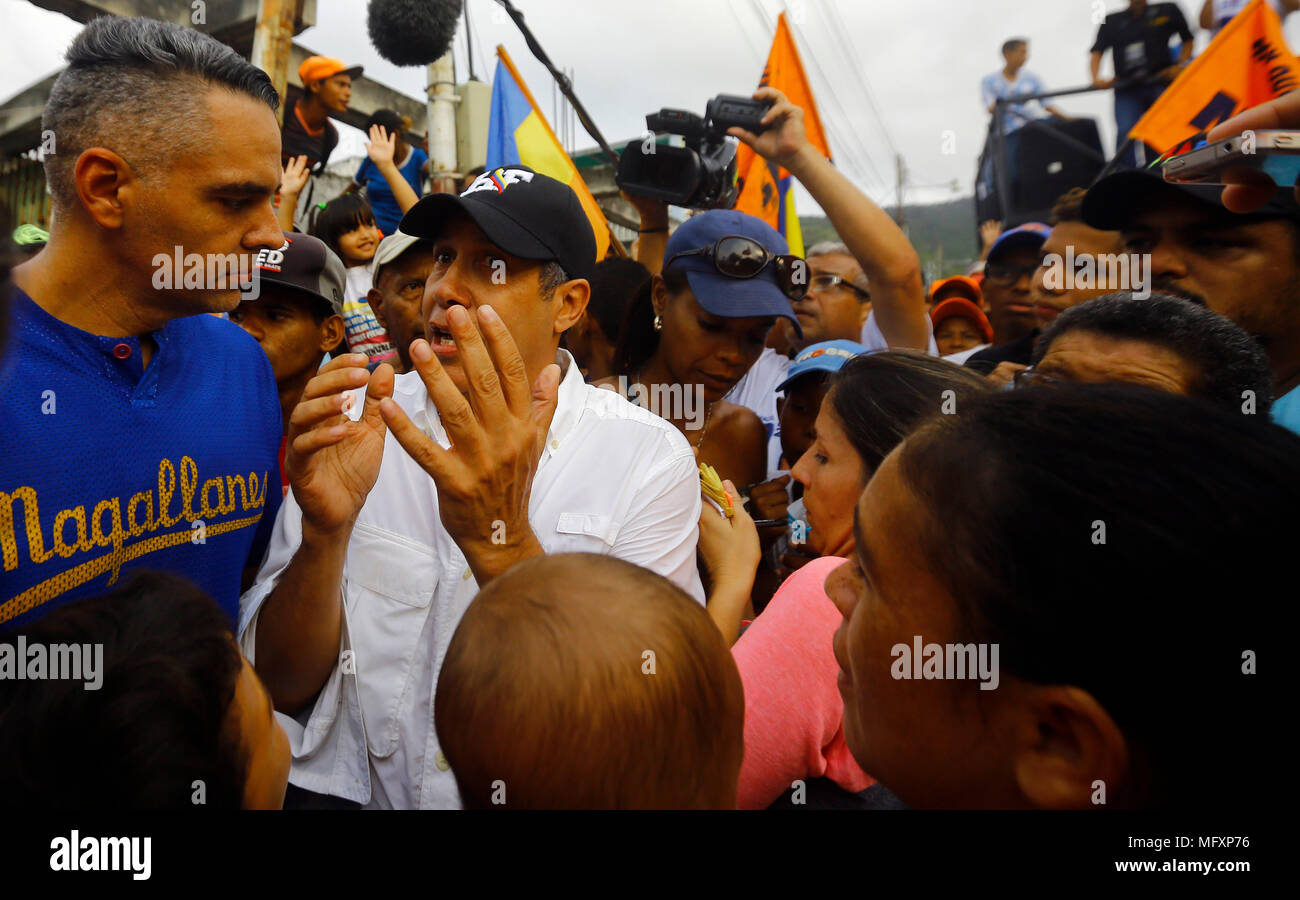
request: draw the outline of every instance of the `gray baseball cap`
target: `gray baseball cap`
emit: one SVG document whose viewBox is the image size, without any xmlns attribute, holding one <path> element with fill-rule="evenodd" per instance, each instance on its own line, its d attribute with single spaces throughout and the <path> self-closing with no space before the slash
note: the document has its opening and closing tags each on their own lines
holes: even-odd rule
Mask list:
<svg viewBox="0 0 1300 900">
<path fill-rule="evenodd" d="M 285 246 L 277 250 L 261 250 L 256 259 L 258 279 L 267 284 L 290 289 L 326 302 L 334 314 L 342 315 L 346 276 L 343 262 L 321 240 L 306 234 L 285 232 Z"/>
</svg>

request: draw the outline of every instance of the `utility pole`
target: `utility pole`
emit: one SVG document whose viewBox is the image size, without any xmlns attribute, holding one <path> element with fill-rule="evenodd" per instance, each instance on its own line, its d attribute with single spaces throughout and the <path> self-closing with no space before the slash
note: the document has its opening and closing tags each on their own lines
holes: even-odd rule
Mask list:
<svg viewBox="0 0 1300 900">
<path fill-rule="evenodd" d="M 276 113 L 278 124 L 283 125 L 283 116 L 287 94 L 288 71 L 295 21 L 298 15 L 298 0 L 261 0 L 258 7 L 251 58 L 252 64 L 263 70 L 270 78 L 281 100 Z"/>
<path fill-rule="evenodd" d="M 455 95 L 455 71 L 453 53 L 450 48 L 445 55 L 429 65 L 427 69 L 428 87 L 427 119 L 428 123 L 428 152 L 430 160 L 431 192 L 456 193 L 457 179 L 451 173 L 457 172 L 457 148 L 455 126 L 455 105 L 459 98 Z"/>
</svg>

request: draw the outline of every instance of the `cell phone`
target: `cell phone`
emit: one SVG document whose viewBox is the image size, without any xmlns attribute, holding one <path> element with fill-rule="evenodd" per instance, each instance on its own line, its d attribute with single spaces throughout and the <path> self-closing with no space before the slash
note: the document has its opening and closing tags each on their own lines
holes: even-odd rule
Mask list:
<svg viewBox="0 0 1300 900">
<path fill-rule="evenodd" d="M 1300 176 L 1300 131 L 1259 131 L 1246 133 L 1219 141 L 1178 156 L 1163 164 L 1162 173 L 1166 181 L 1178 183 L 1223 184 L 1222 176 L 1225 170 L 1247 168 L 1256 170 L 1269 177 L 1279 187 L 1292 187 Z"/>
</svg>

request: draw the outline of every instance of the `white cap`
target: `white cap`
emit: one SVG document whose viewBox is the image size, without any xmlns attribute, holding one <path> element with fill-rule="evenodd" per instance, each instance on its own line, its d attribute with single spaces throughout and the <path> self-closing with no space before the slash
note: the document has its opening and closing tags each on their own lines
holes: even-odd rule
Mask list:
<svg viewBox="0 0 1300 900">
<path fill-rule="evenodd" d="M 411 246 L 424 239 L 418 238 L 404 233 L 398 230 L 382 239 L 376 250 L 373 258 L 370 272 L 372 281 L 377 280 L 378 273 L 381 267 L 395 260 L 408 250 Z"/>
</svg>

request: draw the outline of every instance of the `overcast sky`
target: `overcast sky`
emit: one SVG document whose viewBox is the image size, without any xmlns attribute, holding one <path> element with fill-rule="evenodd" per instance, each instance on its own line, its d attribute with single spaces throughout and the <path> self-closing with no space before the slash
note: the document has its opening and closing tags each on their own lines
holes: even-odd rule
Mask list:
<svg viewBox="0 0 1300 900">
<path fill-rule="evenodd" d="M 576 91 L 607 139 L 617 142 L 642 132 L 645 114 L 666 105 L 703 112 L 707 99 L 717 93 L 750 93 L 756 85 L 771 44 L 777 13 L 788 11 L 837 164 L 879 203 L 894 203 L 894 152 L 906 160 L 908 202 L 932 202 L 971 193 L 975 165 L 989 121 L 979 99 L 979 78 L 1001 67 L 1000 43 L 1012 35 L 1031 40 L 1028 68 L 1054 89 L 1084 85 L 1097 12 L 1124 8 L 1126 0 L 630 0 L 514 0 L 555 64 L 573 70 Z M 62 53 L 80 25 L 22 0 L 0 0 L 0 83 L 5 97 L 60 68 Z M 398 68 L 381 59 L 366 38 L 365 5 L 359 0 L 317 0 L 318 25 L 296 39 L 312 50 L 366 66 L 367 75 L 414 97 L 423 96 L 424 68 Z M 492 0 L 468 0 L 476 75 L 491 81 L 496 44 L 505 45 L 548 118 L 553 114 L 551 77 L 529 52 L 518 30 Z M 1110 94 L 1098 93 L 1058 99 L 1055 104 L 1070 114 L 1097 118 L 1107 150 L 1113 150 L 1114 128 Z M 469 77 L 463 20 L 455 42 L 458 82 Z M 363 154 L 360 133 L 348 128 L 337 154 Z M 1194 31 L 1201 0 L 1178 0 Z M 1290 46 L 1300 46 L 1300 14 L 1286 24 Z M 944 132 L 954 132 L 956 153 L 944 154 Z M 797 201 L 801 213 L 818 212 L 806 194 Z M 579 129 L 575 144 L 581 149 L 595 144 Z M 1199 34 L 1198 50 L 1208 41 Z"/>
</svg>

